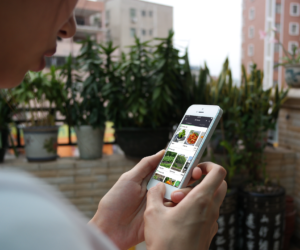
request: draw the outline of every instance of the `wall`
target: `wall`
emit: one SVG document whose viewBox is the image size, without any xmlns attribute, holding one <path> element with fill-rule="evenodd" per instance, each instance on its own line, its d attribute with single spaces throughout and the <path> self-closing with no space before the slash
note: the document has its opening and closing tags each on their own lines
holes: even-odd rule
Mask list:
<svg viewBox="0 0 300 250">
<path fill-rule="evenodd" d="M 280 112 L 278 122 L 278 130 L 279 146 L 291 150 L 295 153 L 295 167 L 293 172 L 294 178 L 294 190 L 293 195 L 295 202 L 297 210 L 296 229 L 296 233 L 295 233 L 297 244 L 300 245 L 300 90 L 296 89 L 291 89 L 288 95 L 288 97 Z M 287 169 L 282 169 L 282 172 L 291 171 Z"/>
<path fill-rule="evenodd" d="M 0 164 L 0 168 L 11 166 L 16 169 L 24 170 L 43 180 L 59 189 L 65 197 L 69 199 L 73 204 L 89 218 L 93 216 L 97 209 L 98 204 L 100 200 L 116 182 L 123 173 L 131 169 L 136 163 L 125 158 L 120 155 L 115 155 L 111 156 L 104 156 L 101 160 L 86 161 L 73 158 L 62 158 L 57 160 L 57 161 L 45 163 L 28 163 L 23 157 L 15 160 L 5 160 L 5 164 Z"/>
</svg>

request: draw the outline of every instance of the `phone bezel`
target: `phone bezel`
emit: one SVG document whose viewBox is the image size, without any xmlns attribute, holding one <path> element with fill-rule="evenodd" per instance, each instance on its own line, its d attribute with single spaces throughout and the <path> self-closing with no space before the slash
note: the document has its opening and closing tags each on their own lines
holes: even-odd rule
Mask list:
<svg viewBox="0 0 300 250">
<path fill-rule="evenodd" d="M 197 165 L 208 143 L 210 138 L 216 127 L 222 114 L 222 110 L 219 106 L 213 105 L 191 105 L 187 110 L 183 117 L 178 126 L 182 125 L 183 119 L 186 115 L 213 117 L 213 119 L 196 153 L 191 162 L 189 167 L 186 172 L 180 184 L 177 188 L 163 183 L 166 187 L 166 191 L 165 198 L 169 200 L 171 199 L 171 193 L 181 188 L 186 187 L 192 173 L 192 169 Z M 149 182 L 148 181 L 147 190 L 161 182 L 156 180 L 153 177 L 159 165 L 158 165 Z M 172 136 L 172 138 L 168 144 L 168 148 L 172 141 L 175 134 L 175 132 Z"/>
</svg>

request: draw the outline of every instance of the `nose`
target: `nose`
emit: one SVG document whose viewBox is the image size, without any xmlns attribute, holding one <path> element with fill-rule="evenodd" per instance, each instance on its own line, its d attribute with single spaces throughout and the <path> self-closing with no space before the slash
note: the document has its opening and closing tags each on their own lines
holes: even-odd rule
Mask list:
<svg viewBox="0 0 300 250">
<path fill-rule="evenodd" d="M 74 36 L 76 31 L 76 26 L 74 14 L 72 14 L 72 15 L 68 20 L 60 29 L 58 33 L 58 36 L 62 38 L 69 38 Z"/>
</svg>

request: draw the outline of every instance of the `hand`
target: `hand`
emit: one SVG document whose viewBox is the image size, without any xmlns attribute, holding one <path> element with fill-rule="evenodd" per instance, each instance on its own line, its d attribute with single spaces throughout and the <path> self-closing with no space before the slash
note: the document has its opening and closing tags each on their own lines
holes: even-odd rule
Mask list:
<svg viewBox="0 0 300 250">
<path fill-rule="evenodd" d="M 163 202 L 166 187 L 161 183 L 150 189 L 147 195 L 147 207 L 144 215 L 145 227 L 145 239 L 148 250 L 180 250 L 184 249 L 195 250 L 208 250 L 212 239 L 218 229 L 217 221 L 219 214 L 219 210 L 227 191 L 227 185 L 224 179 L 226 175 L 225 169 L 213 163 L 203 163 L 198 165 L 201 169 L 203 174 L 207 174 L 203 181 L 187 194 L 185 198 L 180 203 L 173 207 L 166 207 Z"/>
<path fill-rule="evenodd" d="M 164 154 L 164 149 L 155 155 L 144 158 L 131 170 L 123 174 L 112 188 L 100 201 L 97 212 L 90 222 L 94 224 L 104 233 L 121 249 L 127 249 L 143 241 L 144 241 L 144 213 L 146 206 L 146 202 L 147 184 Z M 190 192 L 191 188 L 186 188 L 173 192 L 171 197 L 173 202 L 178 203 Z M 189 184 L 201 178 L 202 173 L 200 169 L 196 167 L 193 171 L 192 178 Z M 168 202 L 166 206 L 172 206 L 172 203 Z"/>
</svg>

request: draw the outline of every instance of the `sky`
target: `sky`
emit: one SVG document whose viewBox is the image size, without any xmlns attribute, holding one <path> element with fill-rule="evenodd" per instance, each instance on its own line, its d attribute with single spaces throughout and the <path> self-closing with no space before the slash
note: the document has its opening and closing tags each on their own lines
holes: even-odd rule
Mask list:
<svg viewBox="0 0 300 250">
<path fill-rule="evenodd" d="M 202 66 L 206 62 L 211 73 L 211 75 L 216 76 L 220 73 L 224 61 L 228 56 L 232 71 L 233 79 L 240 80 L 241 48 L 242 9 L 242 0 L 147 0 L 147 2 L 151 2 L 173 6 L 173 26 L 175 34 L 174 42 L 177 47 L 183 48 L 187 47 L 189 52 L 190 64 L 193 66 Z"/>
</svg>

